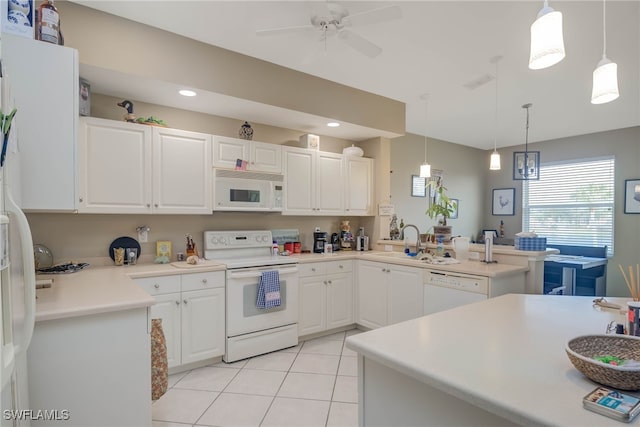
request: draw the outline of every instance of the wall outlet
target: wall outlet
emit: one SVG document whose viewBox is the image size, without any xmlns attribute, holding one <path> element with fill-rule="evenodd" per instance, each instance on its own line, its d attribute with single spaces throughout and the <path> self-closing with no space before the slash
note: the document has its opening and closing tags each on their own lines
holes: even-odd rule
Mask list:
<svg viewBox="0 0 640 427">
<path fill-rule="evenodd" d="M 148 232 L 146 231 L 139 231 L 138 234 L 138 240 L 140 243 L 144 243 L 148 242 Z"/>
</svg>

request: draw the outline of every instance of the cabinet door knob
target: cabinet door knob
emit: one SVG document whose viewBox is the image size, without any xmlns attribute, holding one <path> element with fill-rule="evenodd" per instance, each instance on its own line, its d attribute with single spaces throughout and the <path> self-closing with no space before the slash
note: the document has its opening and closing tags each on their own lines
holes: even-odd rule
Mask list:
<svg viewBox="0 0 640 427">
<path fill-rule="evenodd" d="M 188 302 L 188 300 L 184 299 L 183 302 L 185 304 L 189 303 Z"/>
<path fill-rule="evenodd" d="M 157 284 L 154 284 L 154 288 L 157 289 L 159 289 L 160 285 L 159 287 L 159 284 L 155 283 Z"/>
<path fill-rule="evenodd" d="M 154 207 L 158 208 L 159 205 L 157 203 L 153 205 L 155 206 Z"/>
<path fill-rule="evenodd" d="M 205 284 L 207 283 L 207 279 L 202 279 L 202 283 Z"/>
<path fill-rule="evenodd" d="M 148 203 L 147 205 L 146 203 L 146 207 L 148 207 L 148 208 L 152 206 Z"/>
<path fill-rule="evenodd" d="M 83 202 L 83 198 L 81 196 L 79 199 L 79 202 Z"/>
<path fill-rule="evenodd" d="M 325 283 L 323 284 L 327 285 L 327 281 L 326 280 L 322 282 Z"/>
<path fill-rule="evenodd" d="M 178 305 L 180 305 L 180 301 L 178 300 L 175 301 L 176 305 L 180 306 Z"/>
<path fill-rule="evenodd" d="M 330 284 L 332 284 L 332 281 L 330 280 L 327 282 Z"/>
<path fill-rule="evenodd" d="M 311 269 L 313 273 L 314 272 L 317 270 L 314 268 Z"/>
<path fill-rule="evenodd" d="M 344 268 L 343 265 L 339 265 L 340 270 L 341 269 Z"/>
<path fill-rule="evenodd" d="M 386 272 L 386 269 L 384 268 L 382 268 L 382 272 Z"/>
</svg>

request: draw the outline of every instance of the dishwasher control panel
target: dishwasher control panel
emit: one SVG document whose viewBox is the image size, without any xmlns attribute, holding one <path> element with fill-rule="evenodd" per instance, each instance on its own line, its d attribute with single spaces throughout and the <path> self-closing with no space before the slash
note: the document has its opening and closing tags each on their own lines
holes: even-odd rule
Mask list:
<svg viewBox="0 0 640 427">
<path fill-rule="evenodd" d="M 424 284 L 455 289 L 462 291 L 470 292 L 487 295 L 489 286 L 487 277 L 460 274 L 456 273 L 450 273 L 441 271 L 425 270 L 424 275 Z"/>
</svg>

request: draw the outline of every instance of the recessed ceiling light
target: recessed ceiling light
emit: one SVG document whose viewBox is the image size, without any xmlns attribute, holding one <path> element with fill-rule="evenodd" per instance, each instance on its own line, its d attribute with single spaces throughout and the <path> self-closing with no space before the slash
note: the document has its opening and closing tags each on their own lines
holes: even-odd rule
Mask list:
<svg viewBox="0 0 640 427">
<path fill-rule="evenodd" d="M 179 90 L 179 94 L 187 97 L 191 97 L 196 96 L 196 92 L 195 92 L 191 90 L 181 89 L 183 90 Z"/>
<path fill-rule="evenodd" d="M 331 122 L 327 123 L 327 126 L 330 127 L 339 127 L 340 125 L 340 123 L 336 122 Z"/>
</svg>

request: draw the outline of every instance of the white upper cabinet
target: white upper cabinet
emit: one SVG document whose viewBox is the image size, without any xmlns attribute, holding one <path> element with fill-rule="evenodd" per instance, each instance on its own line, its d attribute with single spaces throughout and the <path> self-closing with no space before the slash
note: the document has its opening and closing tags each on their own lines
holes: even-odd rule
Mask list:
<svg viewBox="0 0 640 427">
<path fill-rule="evenodd" d="M 373 202 L 374 198 L 373 171 L 374 160 L 369 158 L 348 156 L 344 158 L 345 176 L 345 214 L 357 216 L 374 215 Z"/>
<path fill-rule="evenodd" d="M 294 215 L 340 215 L 344 213 L 342 155 L 333 153 L 321 152 L 293 147 L 282 147 L 283 155 L 283 168 L 285 176 L 285 200 L 283 214 Z"/>
<path fill-rule="evenodd" d="M 205 134 L 173 129 L 153 127 L 153 213 L 182 214 L 190 213 L 197 214 L 207 214 L 212 212 L 212 205 L 211 137 Z"/>
<path fill-rule="evenodd" d="M 247 160 L 247 170 L 277 173 L 282 173 L 282 162 L 281 147 L 280 145 L 227 137 L 213 136 L 213 163 L 214 167 L 234 169 L 238 159 Z"/>
<path fill-rule="evenodd" d="M 17 108 L 11 132 L 18 140 L 20 171 L 16 170 L 11 185 L 15 193 L 20 190 L 20 194 L 15 194 L 23 210 L 73 211 L 77 209 L 78 191 L 76 154 L 79 93 L 78 53 L 75 49 L 2 33 L 2 65 L 7 69 L 4 78 L 8 84 L 4 89 L 10 89 L 10 94 L 3 93 L 3 109 L 7 115 L 11 107 Z M 7 165 L 15 168 L 16 159 L 8 158 Z M 10 146 L 6 156 L 11 156 L 14 150 Z"/>
<path fill-rule="evenodd" d="M 160 213 L 183 214 L 206 214 L 211 212 L 211 139 L 209 135 L 186 131 L 93 118 L 82 118 L 78 148 L 80 177 L 79 212 L 104 213 Z"/>
<path fill-rule="evenodd" d="M 152 151 L 152 129 L 148 126 L 95 118 L 81 118 L 78 143 L 79 181 L 79 212 L 94 213 L 151 213 Z"/>
</svg>

